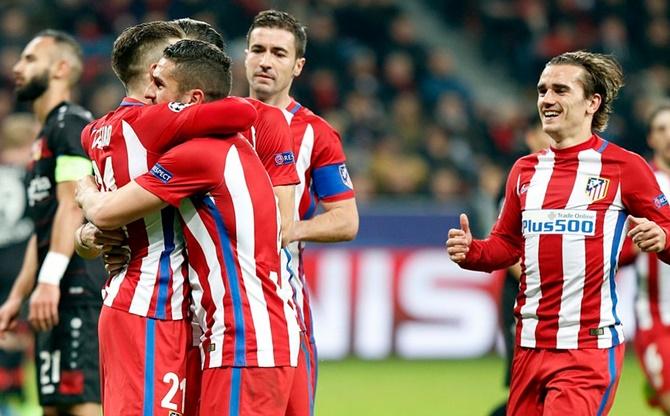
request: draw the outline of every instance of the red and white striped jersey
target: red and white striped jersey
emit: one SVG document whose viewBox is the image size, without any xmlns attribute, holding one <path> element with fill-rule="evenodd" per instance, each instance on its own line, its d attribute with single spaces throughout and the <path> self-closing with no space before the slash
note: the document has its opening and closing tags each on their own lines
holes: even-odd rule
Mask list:
<svg viewBox="0 0 670 416">
<path fill-rule="evenodd" d="M 204 369 L 226 366 L 247 367 L 253 366 L 264 367 L 297 365 L 300 331 L 291 299 L 292 293 L 291 287 L 283 287 L 279 275 L 280 262 L 279 215 L 271 183 L 265 170 L 254 150 L 244 138 L 240 136 L 228 140 L 194 139 L 175 147 L 162 156 L 150 171 L 136 180 L 139 185 L 180 210 L 190 263 L 189 278 L 191 285 L 196 319 L 203 331 L 200 345 Z"/>
<path fill-rule="evenodd" d="M 501 214 L 488 239 L 473 241 L 463 267 L 477 270 L 490 271 L 510 266 L 521 256 L 523 270 L 515 313 L 517 317 L 517 342 L 521 347 L 570 349 L 589 348 L 608 348 L 623 342 L 623 332 L 617 309 L 617 297 L 614 277 L 617 270 L 620 250 L 627 231 L 627 214 L 652 220 L 665 229 L 670 230 L 670 207 L 646 162 L 639 156 L 594 135 L 584 143 L 566 149 L 548 149 L 519 159 L 512 168 L 507 182 L 505 200 Z M 663 256 L 670 251 L 667 244 Z"/>
<path fill-rule="evenodd" d="M 282 110 L 251 98 L 245 98 L 257 111 L 258 116 L 251 128 L 242 133 L 249 141 L 257 153 L 270 177 L 273 186 L 295 185 L 300 183 L 296 169 L 292 135 L 287 118 Z"/>
<path fill-rule="evenodd" d="M 638 279 L 637 293 L 635 307 L 638 330 L 648 330 L 670 325 L 670 265 L 660 261 L 655 253 L 642 253 L 637 256 L 635 267 Z M 655 174 L 658 183 L 665 196 L 670 192 L 670 175 L 656 168 Z"/>
<path fill-rule="evenodd" d="M 101 190 L 108 191 L 121 187 L 133 179 L 147 172 L 165 150 L 192 137 L 241 131 L 249 127 L 256 115 L 255 109 L 242 99 L 230 98 L 192 107 L 177 103 L 144 106 L 142 102 L 126 97 L 118 108 L 88 125 L 82 132 L 82 146 L 92 161 L 97 182 Z M 131 257 L 127 268 L 107 281 L 103 293 L 104 305 L 142 316 L 168 320 L 185 318 L 189 300 L 183 241 L 179 219 L 174 209 L 169 207 L 163 210 L 128 224 L 127 229 Z"/>
<path fill-rule="evenodd" d="M 333 202 L 353 198 L 354 194 L 353 186 L 346 167 L 346 159 L 339 134 L 324 120 L 292 99 L 285 111 L 290 123 L 296 157 L 296 166 L 300 182 L 296 187 L 296 211 L 295 220 L 309 220 L 314 214 L 319 201 Z M 301 325 L 309 337 L 313 339 L 312 321 L 308 290 L 306 286 L 302 258 L 304 243 L 295 241 L 282 251 L 282 271 L 289 279 L 294 288 L 295 296 L 294 301 L 298 308 Z"/>
</svg>

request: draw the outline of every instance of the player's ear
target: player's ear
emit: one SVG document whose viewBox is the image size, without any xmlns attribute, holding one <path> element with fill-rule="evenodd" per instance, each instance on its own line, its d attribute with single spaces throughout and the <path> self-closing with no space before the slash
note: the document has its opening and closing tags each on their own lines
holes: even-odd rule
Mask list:
<svg viewBox="0 0 670 416">
<path fill-rule="evenodd" d="M 199 89 L 192 89 L 194 90 L 190 90 L 187 94 L 188 95 L 187 100 L 184 101 L 185 104 L 200 104 L 204 102 L 205 102 L 205 94 L 203 90 Z"/>
<path fill-rule="evenodd" d="M 305 58 L 303 57 L 298 59 L 297 59 L 294 65 L 293 72 L 293 77 L 298 77 L 301 73 L 305 63 Z"/>
<path fill-rule="evenodd" d="M 66 59 L 57 59 L 53 64 L 51 70 L 51 76 L 56 79 L 62 79 L 68 77 L 71 69 L 70 64 Z"/>
</svg>

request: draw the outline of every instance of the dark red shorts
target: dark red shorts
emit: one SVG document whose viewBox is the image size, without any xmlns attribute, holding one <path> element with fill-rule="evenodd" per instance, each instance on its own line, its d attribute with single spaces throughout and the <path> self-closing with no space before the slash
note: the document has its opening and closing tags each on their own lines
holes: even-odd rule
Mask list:
<svg viewBox="0 0 670 416">
<path fill-rule="evenodd" d="M 303 335 L 301 349 L 298 359 L 298 367 L 271 367 L 267 368 L 257 367 L 227 367 L 206 369 L 202 371 L 199 416 L 308 416 L 312 415 L 308 363 L 306 353 L 308 343 Z"/>
<path fill-rule="evenodd" d="M 544 416 L 587 415 L 606 415 L 611 408 L 620 376 L 624 352 L 624 343 L 608 349 L 591 349 L 571 350 L 516 348 L 513 364 L 507 414 L 513 416 L 527 416 L 540 415 Z"/>
</svg>

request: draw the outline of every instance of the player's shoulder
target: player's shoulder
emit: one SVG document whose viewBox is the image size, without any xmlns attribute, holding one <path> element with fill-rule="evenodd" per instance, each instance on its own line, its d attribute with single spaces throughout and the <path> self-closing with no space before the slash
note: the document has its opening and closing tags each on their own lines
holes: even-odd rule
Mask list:
<svg viewBox="0 0 670 416">
<path fill-rule="evenodd" d="M 68 120 L 80 120 L 83 122 L 89 123 L 93 120 L 93 116 L 91 112 L 83 107 L 74 103 L 66 102 L 61 106 L 59 107 L 56 116 L 56 122 L 60 124 L 63 123 L 68 122 Z"/>
<path fill-rule="evenodd" d="M 302 106 L 295 112 L 292 123 L 303 123 L 310 126 L 314 132 L 314 136 L 323 140 L 329 138 L 332 140 L 341 141 L 339 134 L 335 128 L 326 120 L 322 117 L 316 114 L 307 107 Z"/>
<path fill-rule="evenodd" d="M 602 154 L 602 158 L 606 160 L 610 160 L 621 163 L 625 165 L 631 164 L 632 165 L 641 165 L 639 164 L 647 165 L 647 163 L 643 157 L 638 154 L 609 141 L 601 139 L 603 144 L 600 147 L 600 153 Z"/>
</svg>

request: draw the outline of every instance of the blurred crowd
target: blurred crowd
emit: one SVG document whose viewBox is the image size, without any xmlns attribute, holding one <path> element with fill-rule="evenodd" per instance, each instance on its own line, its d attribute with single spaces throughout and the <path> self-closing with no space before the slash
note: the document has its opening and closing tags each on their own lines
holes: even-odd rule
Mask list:
<svg viewBox="0 0 670 416">
<path fill-rule="evenodd" d="M 436 13 L 440 20 L 459 30 L 481 48 L 482 63 L 505 67 L 510 79 L 526 91 L 519 97 L 509 97 L 508 103 L 476 103 L 473 88 L 458 77 L 457 59 L 448 51 L 422 43 L 416 33 L 424 28 L 391 0 L 299 0 L 291 1 L 235 0 L 214 3 L 203 0 L 109 0 L 101 3 L 82 0 L 6 0 L 0 3 L 0 121 L 9 113 L 23 109 L 14 103 L 11 69 L 25 43 L 40 29 L 50 27 L 70 31 L 83 45 L 86 63 L 78 100 L 98 117 L 116 106 L 124 92 L 108 66 L 113 39 L 126 27 L 141 21 L 173 19 L 188 16 L 210 22 L 223 33 L 228 43 L 228 51 L 235 60 L 234 95 L 248 94 L 242 63 L 247 28 L 257 11 L 272 7 L 286 10 L 297 16 L 308 27 L 307 65 L 294 87 L 295 98 L 331 122 L 341 133 L 359 200 L 410 198 L 444 202 L 469 200 L 490 210 L 510 162 L 524 152 L 523 137 L 537 119 L 534 105 L 536 80 L 547 58 L 564 51 L 581 48 L 616 54 L 626 71 L 628 81 L 606 134 L 607 138 L 639 152 L 646 152 L 644 122 L 649 107 L 665 96 L 670 85 L 670 24 L 668 0 L 485 0 L 464 2 L 459 0 L 423 0 L 423 6 Z"/>
</svg>

